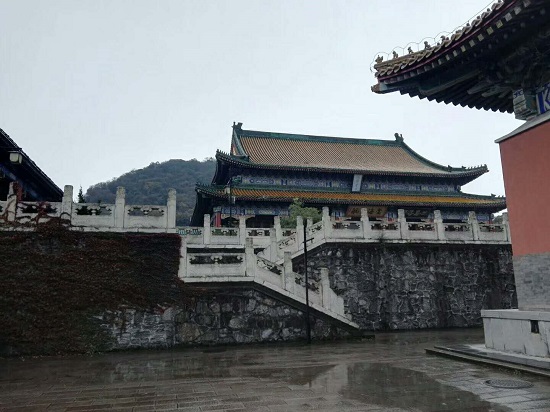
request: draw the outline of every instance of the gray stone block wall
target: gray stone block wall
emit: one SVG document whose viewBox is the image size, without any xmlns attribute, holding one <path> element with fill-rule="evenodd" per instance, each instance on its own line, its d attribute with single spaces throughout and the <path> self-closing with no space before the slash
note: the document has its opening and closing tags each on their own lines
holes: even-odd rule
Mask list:
<svg viewBox="0 0 550 412">
<path fill-rule="evenodd" d="M 309 271 L 311 288 L 318 289 L 321 268 L 328 268 L 331 288 L 344 299 L 347 311 L 364 331 L 478 326 L 482 324 L 480 309 L 509 309 L 517 306 L 510 246 L 479 245 L 358 244 L 326 244 L 309 253 Z M 306 336 L 303 312 L 250 286 L 207 287 L 205 293 L 178 307 L 155 311 L 131 310 L 104 313 L 100 318 L 112 339 L 112 349 L 171 347 L 175 345 L 196 345 L 231 344 L 300 340 Z M 347 332 L 312 316 L 312 330 L 315 340 L 348 337 Z M 303 260 L 299 256 L 293 263 L 295 273 L 303 273 Z"/>
<path fill-rule="evenodd" d="M 305 317 L 303 312 L 249 287 L 228 288 L 212 290 L 179 308 L 169 308 L 161 312 L 128 310 L 113 312 L 107 312 L 100 317 L 112 340 L 111 349 L 157 348 L 179 345 L 202 345 L 251 343 L 300 340 L 306 338 Z M 312 316 L 311 317 L 312 336 L 317 340 L 344 338 L 348 336 L 347 332 Z"/>
<path fill-rule="evenodd" d="M 535 310 L 550 311 L 550 253 L 536 254 L 514 257 L 513 262 L 518 298 L 519 309 L 524 310 Z"/>
<path fill-rule="evenodd" d="M 511 248 L 507 246 L 487 245 L 453 245 L 375 244 L 360 245 L 350 243 L 325 245 L 309 253 L 309 271 L 314 284 L 318 281 L 321 267 L 328 267 L 331 288 L 344 298 L 347 312 L 351 313 L 353 321 L 366 330 L 386 330 L 482 326 L 481 309 L 504 309 L 517 307 L 513 273 Z M 295 272 L 303 273 L 303 259 L 299 256 L 293 263 Z"/>
</svg>

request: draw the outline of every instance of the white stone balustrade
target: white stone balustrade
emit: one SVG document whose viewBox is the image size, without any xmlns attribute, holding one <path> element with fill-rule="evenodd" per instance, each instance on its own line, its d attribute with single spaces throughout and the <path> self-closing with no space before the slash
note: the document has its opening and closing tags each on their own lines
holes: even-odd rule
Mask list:
<svg viewBox="0 0 550 412">
<path fill-rule="evenodd" d="M 400 209 L 398 220 L 390 222 L 369 221 L 365 208 L 360 221 L 330 219 L 327 212 L 322 220 L 312 225 L 307 225 L 306 234 L 309 247 L 325 242 L 342 242 L 346 241 L 363 242 L 391 242 L 484 243 L 510 243 L 507 214 L 503 214 L 503 222 L 499 224 L 478 223 L 475 213 L 470 213 L 468 222 L 456 223 L 444 223 L 440 211 L 435 210 L 433 222 L 409 222 L 405 217 L 404 210 Z M 298 216 L 296 229 L 281 228 L 279 219 L 275 219 L 275 228 L 247 228 L 242 218 L 238 228 L 210 228 L 210 215 L 205 215 L 205 227 L 186 227 L 178 228 L 178 232 L 185 238 L 188 244 L 221 245 L 237 245 L 244 246 L 245 240 L 250 238 L 255 248 L 263 248 L 262 256 L 274 261 L 282 259 L 285 252 L 299 253 L 303 249 L 304 229 L 304 220 Z"/>
<path fill-rule="evenodd" d="M 12 184 L 6 201 L 0 202 L 1 210 L 0 215 L 4 216 L 6 221 L 24 224 L 41 223 L 53 218 L 60 218 L 66 221 L 71 229 L 87 231 L 120 231 L 143 232 L 176 232 L 176 193 L 173 189 L 169 191 L 167 205 L 126 205 L 125 200 L 125 190 L 121 187 L 117 188 L 116 200 L 114 204 L 93 203 L 73 203 L 73 186 L 65 185 L 63 198 L 61 202 L 43 202 L 17 201 L 14 193 Z"/>
<path fill-rule="evenodd" d="M 393 242 L 484 243 L 510 243 L 507 214 L 503 214 L 503 222 L 499 224 L 478 223 L 474 212 L 470 212 L 468 222 L 456 223 L 444 223 L 439 210 L 434 211 L 434 221 L 424 222 L 410 222 L 406 220 L 404 210 L 399 209 L 397 221 L 387 222 L 369 221 L 366 213 L 366 209 L 362 209 L 362 218 L 358 221 L 329 219 L 327 209 L 323 214 L 322 220 L 314 224 L 309 224 L 305 230 L 309 247 L 325 242 L 342 242 L 346 241 L 363 242 Z M 304 220 L 298 216 L 296 229 L 280 228 L 280 219 L 275 219 L 275 228 L 247 228 L 244 219 L 240 219 L 239 228 L 210 228 L 210 215 L 205 215 L 205 228 L 179 228 L 178 232 L 186 238 L 188 244 L 220 245 L 239 245 L 244 246 L 245 240 L 250 238 L 255 248 L 263 248 L 262 256 L 275 261 L 281 260 L 286 252 L 299 253 L 303 249 L 304 229 Z"/>
</svg>

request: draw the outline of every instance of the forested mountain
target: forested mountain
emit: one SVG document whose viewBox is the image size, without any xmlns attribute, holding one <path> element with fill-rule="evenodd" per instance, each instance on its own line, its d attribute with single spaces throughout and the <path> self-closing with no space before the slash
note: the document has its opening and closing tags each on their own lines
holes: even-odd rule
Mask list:
<svg viewBox="0 0 550 412">
<path fill-rule="evenodd" d="M 194 189 L 197 182 L 204 183 L 210 183 L 214 175 L 216 162 L 214 159 L 207 159 L 203 161 L 193 160 L 174 160 L 158 163 L 153 163 L 142 169 L 134 170 L 110 181 L 95 184 L 88 189 L 85 195 L 85 201 L 90 202 L 114 203 L 117 186 L 123 186 L 126 190 L 126 204 L 161 205 L 166 204 L 169 189 L 174 188 L 177 192 L 177 225 L 188 225 L 195 205 L 196 194 Z"/>
</svg>

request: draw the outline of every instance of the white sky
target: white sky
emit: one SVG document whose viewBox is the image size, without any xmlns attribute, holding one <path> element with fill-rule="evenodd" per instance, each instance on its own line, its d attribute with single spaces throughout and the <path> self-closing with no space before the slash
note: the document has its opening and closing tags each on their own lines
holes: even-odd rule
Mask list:
<svg viewBox="0 0 550 412">
<path fill-rule="evenodd" d="M 395 132 L 402 133 L 407 144 L 422 155 L 441 164 L 473 166 L 486 163 L 491 171 L 463 189 L 467 192 L 504 194 L 498 145 L 493 141 L 522 124 L 512 115 L 451 106 L 396 94 L 376 95 L 369 89 L 376 81 L 369 68 L 378 51 L 390 52 L 393 48 L 455 28 L 486 7 L 490 0 L 307 0 L 192 1 L 186 0 L 0 0 L 0 125 L 59 186 L 70 184 L 84 188 L 156 161 L 212 157 L 217 149 L 229 150 L 232 122 L 244 122 L 244 129 L 350 137 L 392 139 Z"/>
</svg>

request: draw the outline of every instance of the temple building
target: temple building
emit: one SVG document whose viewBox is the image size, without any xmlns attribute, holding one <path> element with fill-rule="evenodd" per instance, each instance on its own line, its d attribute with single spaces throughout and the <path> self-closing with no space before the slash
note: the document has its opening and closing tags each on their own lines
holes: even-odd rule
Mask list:
<svg viewBox="0 0 550 412">
<path fill-rule="evenodd" d="M 0 130 L 0 200 L 6 199 L 9 191 L 10 183 L 16 183 L 17 192 L 16 194 L 19 200 L 39 201 L 47 201 L 60 202 L 63 196 L 63 192 L 30 158 L 1 128 Z"/>
<path fill-rule="evenodd" d="M 233 128 L 230 153 L 216 152 L 217 166 L 211 185 L 196 185 L 197 201 L 191 225 L 202 225 L 204 214 L 211 214 L 213 226 L 222 226 L 234 224 L 232 220 L 244 215 L 247 220 L 247 227 L 271 227 L 275 216 L 287 216 L 289 205 L 297 198 L 307 206 L 321 207 L 328 206 L 332 216 L 337 218 L 360 219 L 360 208 L 368 208 L 369 219 L 390 222 L 398 217 L 398 209 L 404 209 L 408 222 L 433 220 L 433 210 L 440 210 L 445 222 L 458 222 L 467 220 L 469 211 L 475 211 L 479 221 L 490 221 L 492 214 L 507 207 L 503 197 L 473 195 L 461 192 L 461 187 L 487 172 L 487 166 L 466 168 L 440 165 L 422 157 L 408 146 L 401 135 L 396 134 L 394 140 L 363 139 L 304 135 L 245 130 L 239 122 Z"/>
<path fill-rule="evenodd" d="M 409 55 L 399 56 L 394 52 L 389 61 L 379 55 L 374 66 L 377 82 L 372 89 L 376 93 L 398 92 L 416 97 L 480 109 L 513 113 L 517 119 L 527 120 L 522 126 L 497 140 L 500 149 L 512 241 L 514 268 L 519 310 L 483 311 L 486 345 L 489 349 L 550 358 L 550 221 L 546 216 L 550 199 L 550 100 L 550 0 L 500 0 L 449 36 L 445 36 L 436 44 L 424 43 L 423 50 L 415 51 L 411 46 Z"/>
</svg>

